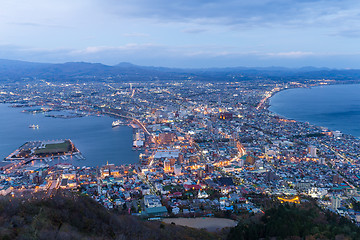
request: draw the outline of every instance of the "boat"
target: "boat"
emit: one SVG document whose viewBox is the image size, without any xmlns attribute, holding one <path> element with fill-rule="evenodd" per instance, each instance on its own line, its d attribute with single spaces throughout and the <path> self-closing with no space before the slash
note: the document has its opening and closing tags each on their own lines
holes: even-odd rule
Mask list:
<svg viewBox="0 0 360 240">
<path fill-rule="evenodd" d="M 123 124 L 123 122 L 121 120 L 117 120 L 112 122 L 112 127 L 115 127 Z"/>
<path fill-rule="evenodd" d="M 38 129 L 39 127 L 39 125 L 31 124 L 33 125 L 29 125 L 29 128 Z"/>
</svg>

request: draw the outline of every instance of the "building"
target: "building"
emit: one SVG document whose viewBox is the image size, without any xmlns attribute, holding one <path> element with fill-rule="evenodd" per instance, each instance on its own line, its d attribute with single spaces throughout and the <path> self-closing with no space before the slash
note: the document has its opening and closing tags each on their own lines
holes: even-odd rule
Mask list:
<svg viewBox="0 0 360 240">
<path fill-rule="evenodd" d="M 173 166 L 175 165 L 176 159 L 175 158 L 174 158 L 167 159 L 170 161 L 170 165 Z"/>
<path fill-rule="evenodd" d="M 160 143 L 163 144 L 169 144 L 173 142 L 174 140 L 175 142 L 176 137 L 176 133 L 172 132 L 165 132 L 163 133 L 159 133 L 159 137 L 158 138 Z"/>
<path fill-rule="evenodd" d="M 165 160 L 164 163 L 164 171 L 166 172 L 170 172 L 171 170 L 171 164 L 170 160 Z"/>
<path fill-rule="evenodd" d="M 338 138 L 342 137 L 342 133 L 339 131 L 337 130 L 332 132 L 334 137 L 337 138 Z"/>
<path fill-rule="evenodd" d="M 199 156 L 195 155 L 191 155 L 189 161 L 191 163 L 197 163 L 199 160 Z"/>
<path fill-rule="evenodd" d="M 205 169 L 206 173 L 213 173 L 214 171 L 214 165 L 213 165 L 209 163 L 205 165 Z"/>
<path fill-rule="evenodd" d="M 181 173 L 182 168 L 181 165 L 176 164 L 174 167 L 174 174 L 176 175 L 180 175 Z"/>
<path fill-rule="evenodd" d="M 331 208 L 335 210 L 338 210 L 336 209 L 340 208 L 341 204 L 341 198 L 339 196 L 335 195 L 334 195 L 330 197 L 331 203 Z"/>
<path fill-rule="evenodd" d="M 160 206 L 162 207 L 145 208 L 144 215 L 148 216 L 149 217 L 157 217 L 166 216 L 168 212 L 166 207 L 164 206 Z"/>
<path fill-rule="evenodd" d="M 311 145 L 308 147 L 308 152 L 309 156 L 313 158 L 317 158 L 317 148 Z"/>
<path fill-rule="evenodd" d="M 141 186 L 143 187 L 141 189 L 142 195 L 150 195 L 151 192 L 149 187 L 145 186 Z"/>
<path fill-rule="evenodd" d="M 176 149 L 167 149 L 165 150 L 157 150 L 154 156 L 153 157 L 154 159 L 167 158 L 173 158 L 178 159 L 179 157 L 180 151 Z"/>
<path fill-rule="evenodd" d="M 333 183 L 336 184 L 341 184 L 343 182 L 343 178 L 338 174 L 337 174 L 333 176 Z"/>
<path fill-rule="evenodd" d="M 178 161 L 181 165 L 184 161 L 184 156 L 181 152 L 178 156 Z"/>
<path fill-rule="evenodd" d="M 145 195 L 144 198 L 144 203 L 146 208 L 148 208 L 161 207 L 162 205 L 160 199 L 155 195 Z"/>
<path fill-rule="evenodd" d="M 225 112 L 221 113 L 219 118 L 223 120 L 232 120 L 233 118 L 233 114 L 228 112 Z"/>
<path fill-rule="evenodd" d="M 201 168 L 200 167 L 197 171 L 197 174 L 198 178 L 202 179 L 203 178 L 205 177 L 205 171 Z"/>
<path fill-rule="evenodd" d="M 165 206 L 162 206 L 160 199 L 155 195 L 147 195 L 145 196 L 144 197 L 144 201 L 145 209 L 143 213 L 145 215 L 150 217 L 153 216 L 163 216 L 167 214 L 167 210 Z"/>
<path fill-rule="evenodd" d="M 301 180 L 295 184 L 296 188 L 300 191 L 308 191 L 311 187 L 311 183 L 307 181 Z"/>
<path fill-rule="evenodd" d="M 245 162 L 250 165 L 254 165 L 255 161 L 255 157 L 250 155 L 248 155 L 247 157 L 246 155 L 246 159 Z"/>
</svg>

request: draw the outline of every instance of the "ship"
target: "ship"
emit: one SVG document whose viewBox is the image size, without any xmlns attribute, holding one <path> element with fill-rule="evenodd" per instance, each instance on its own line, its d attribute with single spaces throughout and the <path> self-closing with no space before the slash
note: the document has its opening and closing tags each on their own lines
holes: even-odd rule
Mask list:
<svg viewBox="0 0 360 240">
<path fill-rule="evenodd" d="M 115 127 L 123 124 L 123 122 L 121 120 L 117 120 L 112 122 L 112 127 Z"/>
<path fill-rule="evenodd" d="M 29 125 L 29 128 L 38 129 L 39 127 L 39 125 L 31 124 L 33 125 Z"/>
</svg>

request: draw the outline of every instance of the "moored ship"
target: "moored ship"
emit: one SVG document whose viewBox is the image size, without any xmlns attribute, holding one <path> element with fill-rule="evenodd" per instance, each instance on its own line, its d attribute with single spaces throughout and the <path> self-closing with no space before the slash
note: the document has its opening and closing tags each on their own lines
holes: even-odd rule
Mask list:
<svg viewBox="0 0 360 240">
<path fill-rule="evenodd" d="M 117 120 L 112 122 L 112 127 L 114 127 L 122 125 L 123 123 L 121 120 Z"/>
</svg>

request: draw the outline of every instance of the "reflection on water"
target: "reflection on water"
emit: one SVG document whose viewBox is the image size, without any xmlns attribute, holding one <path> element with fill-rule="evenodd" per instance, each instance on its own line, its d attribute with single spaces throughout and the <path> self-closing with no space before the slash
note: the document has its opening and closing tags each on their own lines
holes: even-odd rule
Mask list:
<svg viewBox="0 0 360 240">
<path fill-rule="evenodd" d="M 122 164 L 137 163 L 139 153 L 132 150 L 132 128 L 125 126 L 120 126 L 112 128 L 111 124 L 114 119 L 106 116 L 101 117 L 91 116 L 72 118 L 59 118 L 45 117 L 45 113 L 33 114 L 20 112 L 24 109 L 10 107 L 6 104 L 0 104 L 0 159 L 6 157 L 16 149 L 28 141 L 70 139 L 81 152 L 86 159 L 82 160 L 74 159 L 74 157 L 67 159 L 62 159 L 56 158 L 51 161 L 56 162 L 68 162 L 80 166 L 100 166 L 107 163 Z M 29 128 L 30 125 L 39 125 L 39 128 Z"/>
</svg>

